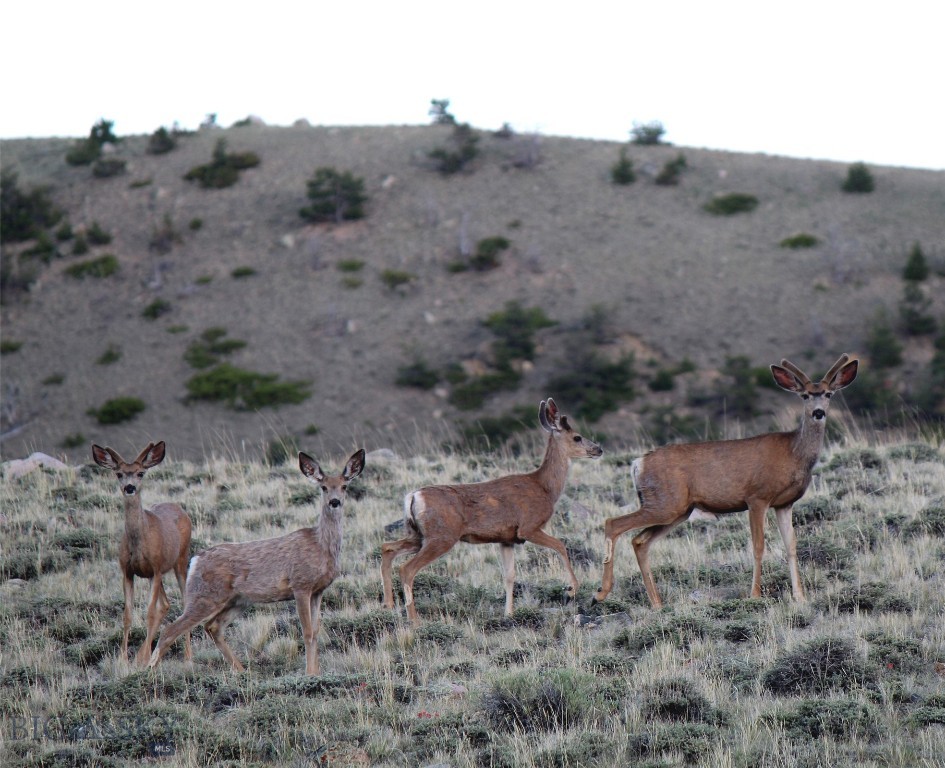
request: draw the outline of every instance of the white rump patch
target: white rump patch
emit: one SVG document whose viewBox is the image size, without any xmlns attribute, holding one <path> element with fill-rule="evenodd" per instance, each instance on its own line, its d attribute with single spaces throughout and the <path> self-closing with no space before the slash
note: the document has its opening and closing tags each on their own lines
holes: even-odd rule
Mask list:
<svg viewBox="0 0 945 768">
<path fill-rule="evenodd" d="M 195 569 L 197 563 L 199 559 L 199 556 L 194 556 L 190 561 L 187 574 L 187 582 L 190 582 L 191 576 Z"/>
</svg>

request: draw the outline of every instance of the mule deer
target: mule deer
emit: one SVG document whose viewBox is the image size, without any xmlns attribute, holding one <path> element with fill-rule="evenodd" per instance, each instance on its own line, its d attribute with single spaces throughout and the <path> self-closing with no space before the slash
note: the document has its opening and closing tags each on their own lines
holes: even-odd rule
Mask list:
<svg viewBox="0 0 945 768">
<path fill-rule="evenodd" d="M 609 519 L 604 523 L 605 551 L 602 584 L 593 601 L 603 601 L 612 589 L 616 538 L 633 529 L 643 529 L 632 541 L 646 591 L 654 609 L 663 606 L 650 570 L 648 553 L 650 546 L 697 511 L 710 516 L 748 510 L 754 561 L 751 597 L 761 597 L 761 565 L 764 548 L 764 520 L 767 509 L 773 506 L 787 554 L 793 598 L 802 603 L 805 599 L 797 562 L 796 544 L 792 521 L 792 506 L 805 492 L 823 443 L 828 407 L 833 394 L 854 382 L 859 362 L 844 353 L 819 382 L 813 383 L 799 368 L 786 360 L 770 367 L 778 387 L 798 394 L 805 403 L 800 428 L 790 432 L 770 433 L 744 439 L 673 445 L 657 448 L 632 463 L 632 472 L 641 507 L 636 511 Z"/>
<path fill-rule="evenodd" d="M 402 553 L 417 553 L 399 569 L 408 616 L 415 624 L 419 621 L 413 597 L 413 582 L 418 571 L 445 554 L 459 541 L 476 544 L 499 543 L 503 563 L 506 595 L 505 614 L 512 614 L 515 569 L 513 546 L 527 541 L 556 550 L 563 562 L 571 582 L 566 594 L 574 598 L 578 584 L 563 543 L 543 530 L 564 487 L 571 458 L 598 458 L 602 453 L 600 446 L 575 432 L 565 415 L 560 414 L 553 399 L 540 402 L 539 422 L 549 435 L 543 463 L 531 473 L 511 475 L 475 484 L 428 486 L 407 494 L 404 503 L 405 524 L 409 534 L 402 540 L 382 544 L 382 573 L 385 607 L 393 609 L 392 562 Z"/>
<path fill-rule="evenodd" d="M 123 575 L 124 599 L 122 658 L 127 659 L 129 638 L 134 600 L 134 577 L 150 579 L 151 592 L 147 613 L 147 636 L 135 656 L 136 664 L 145 664 L 150 656 L 152 641 L 170 605 L 163 586 L 163 574 L 173 570 L 183 598 L 185 593 L 186 572 L 191 540 L 191 521 L 177 503 L 161 503 L 150 510 L 143 508 L 140 496 L 140 486 L 146 471 L 162 462 L 165 457 L 165 442 L 150 443 L 132 462 L 127 462 L 111 448 L 92 444 L 92 456 L 97 465 L 115 472 L 124 499 L 125 529 L 119 552 L 119 563 Z M 190 635 L 185 638 L 185 657 L 191 659 Z"/>
<path fill-rule="evenodd" d="M 244 608 L 252 604 L 284 601 L 295 598 L 306 652 L 306 674 L 316 675 L 320 672 L 316 637 L 320 627 L 320 610 L 323 592 L 337 576 L 341 545 L 343 508 L 349 483 L 363 471 L 366 453 L 361 449 L 351 456 L 340 476 L 326 476 L 316 461 L 305 453 L 299 452 L 299 465 L 302 473 L 322 489 L 321 517 L 317 526 L 300 529 L 283 536 L 247 542 L 219 544 L 198 554 L 192 559 L 188 574 L 184 614 L 163 631 L 159 642 L 150 658 L 149 667 L 155 668 L 168 647 L 179 636 L 201 623 L 225 658 L 237 672 L 244 669 L 224 639 L 224 630 Z"/>
</svg>

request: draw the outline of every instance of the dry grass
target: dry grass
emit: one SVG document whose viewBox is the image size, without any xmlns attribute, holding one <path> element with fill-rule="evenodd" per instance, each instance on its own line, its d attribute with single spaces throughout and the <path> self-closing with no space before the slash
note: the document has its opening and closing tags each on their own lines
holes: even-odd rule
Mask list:
<svg viewBox="0 0 945 768">
<path fill-rule="evenodd" d="M 667 608 L 657 613 L 648 608 L 627 538 L 618 545 L 617 586 L 595 628 L 575 627 L 575 610 L 585 609 L 600 576 L 597 558 L 576 568 L 582 587 L 578 607 L 561 604 L 562 568 L 547 552 L 526 545 L 518 550 L 519 607 L 512 622 L 503 620 L 503 593 L 496 547 L 460 545 L 417 579 L 416 595 L 424 626 L 414 630 L 400 615 L 380 609 L 379 547 L 384 525 L 399 518 L 402 492 L 430 482 L 472 481 L 534 466 L 534 458 L 504 455 L 444 456 L 431 450 L 404 458 L 371 457 L 347 507 L 342 575 L 326 593 L 319 677 L 303 677 L 304 654 L 293 605 L 259 606 L 231 627 L 228 638 L 249 671 L 234 675 L 202 630 L 195 634 L 195 662 L 187 666 L 176 648 L 155 673 L 138 671 L 118 657 L 122 600 L 116 562 L 122 519 L 111 477 L 90 467 L 59 473 L 40 471 L 1 483 L 3 581 L 0 585 L 0 761 L 5 765 L 115 765 L 139 762 L 155 744 L 173 749 L 160 763 L 169 766 L 260 763 L 354 765 L 557 766 L 600 764 L 731 766 L 940 766 L 945 749 L 945 638 L 941 597 L 945 568 L 943 530 L 927 524 L 945 496 L 945 459 L 937 447 L 848 439 L 827 452 L 815 475 L 798 538 L 802 547 L 816 540 L 820 555 L 801 565 L 811 603 L 793 605 L 776 526 L 769 525 L 764 600 L 747 600 L 751 569 L 746 516 L 686 527 L 654 548 L 653 563 Z M 200 463 L 169 462 L 146 478 L 145 502 L 174 498 L 185 504 L 202 544 L 280 534 L 311 522 L 318 511 L 298 470 L 213 457 Z M 601 521 L 617 512 L 617 498 L 631 496 L 624 455 L 607 455 L 599 462 L 576 462 L 550 530 L 596 554 L 602 551 Z M 141 641 L 145 593 L 139 585 L 133 641 Z M 174 618 L 181 607 L 176 588 L 168 584 Z M 22 580 L 7 579 L 14 564 L 23 569 Z"/>
</svg>

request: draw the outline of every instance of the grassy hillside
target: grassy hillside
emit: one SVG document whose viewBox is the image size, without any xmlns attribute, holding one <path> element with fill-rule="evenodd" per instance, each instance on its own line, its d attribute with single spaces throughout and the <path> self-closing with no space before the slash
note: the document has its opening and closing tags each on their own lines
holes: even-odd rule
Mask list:
<svg viewBox="0 0 945 768">
<path fill-rule="evenodd" d="M 405 457 L 371 454 L 347 501 L 341 577 L 326 591 L 321 648 L 322 676 L 304 678 L 304 652 L 293 604 L 258 607 L 231 627 L 228 637 L 248 672 L 234 675 L 203 631 L 195 633 L 193 666 L 175 648 L 155 673 L 137 671 L 119 657 L 122 599 L 116 558 L 123 523 L 120 501 L 112 474 L 91 466 L 57 473 L 45 470 L 0 482 L 3 542 L 0 572 L 0 761 L 4 766 L 135 765 L 160 750 L 166 766 L 282 764 L 510 766 L 633 765 L 662 766 L 941 766 L 945 748 L 945 636 L 940 592 L 945 574 L 945 459 L 935 445 L 884 439 L 872 445 L 848 434 L 826 451 L 805 499 L 794 510 L 808 605 L 794 605 L 777 526 L 769 520 L 762 600 L 746 600 L 752 575 L 746 515 L 684 526 L 654 547 L 651 562 L 667 608 L 651 611 L 626 537 L 618 544 L 616 589 L 594 613 L 586 609 L 600 578 L 601 522 L 634 497 L 626 463 L 639 451 L 608 451 L 601 460 L 576 462 L 549 530 L 567 541 L 581 585 L 577 607 L 562 604 L 563 572 L 553 553 L 528 545 L 518 548 L 517 606 L 512 620 L 504 619 L 501 568 L 496 547 L 461 545 L 421 574 L 415 588 L 423 625 L 413 629 L 399 614 L 380 609 L 379 557 L 384 525 L 399 518 L 402 493 L 428 482 L 474 481 L 535 466 L 541 446 L 531 443 L 526 458 L 490 453 L 455 459 L 432 448 Z M 198 462 L 170 461 L 149 473 L 143 486 L 145 504 L 174 499 L 184 503 L 195 524 L 195 546 L 276 535 L 314 521 L 318 493 L 294 467 L 277 468 L 220 457 Z M 145 588 L 138 583 L 133 646 L 142 640 Z M 172 620 L 180 611 L 180 596 L 167 578 Z M 597 617 L 589 626 L 575 626 L 576 609 Z M 317 457 L 335 472 L 344 457 Z"/>
<path fill-rule="evenodd" d="M 97 224 L 112 240 L 73 256 L 75 239 L 54 242 L 53 253 L 24 255 L 36 242 L 4 246 L 5 273 L 32 282 L 28 290 L 6 291 L 2 308 L 5 457 L 41 450 L 84 458 L 91 440 L 119 448 L 164 438 L 174 458 L 198 459 L 216 450 L 257 458 L 276 438 L 343 453 L 355 444 L 398 447 L 420 435 L 450 433 L 480 418 L 512 414 L 551 394 L 571 413 L 580 410 L 575 396 L 550 390 L 557 377 L 585 391 L 600 382 L 599 360 L 633 362 L 635 396 L 595 425 L 614 445 L 708 431 L 720 416 L 758 419 L 752 430 L 778 423 L 785 400 L 765 395 L 750 409 L 723 372 L 731 356 L 760 367 L 788 356 L 817 376 L 843 351 L 863 354 L 877 313 L 884 310 L 895 325 L 906 254 L 918 241 L 936 270 L 944 267 L 945 182 L 940 172 L 873 167 L 876 189 L 868 195 L 841 192 L 846 165 L 661 146 L 628 148 L 639 178 L 627 187 L 610 182 L 618 144 L 558 138 L 482 136 L 479 156 L 466 172 L 446 177 L 433 170 L 428 152 L 449 141 L 448 127 L 331 128 L 252 126 L 199 132 L 165 155 L 147 154 L 147 137 L 126 137 L 117 147 L 126 173 L 104 179 L 64 161 L 73 140 L 3 141 L 3 168 L 18 172 L 21 188 L 45 186 L 77 236 Z M 215 358 L 237 368 L 299 383 L 309 399 L 276 409 L 252 405 L 243 411 L 206 401 L 186 403 L 188 379 L 199 373 L 188 350 L 207 346 L 207 330 L 215 341 L 246 343 Z M 495 371 L 495 334 L 482 323 L 511 302 L 540 311 L 555 324 L 535 331 L 532 360 L 513 360 L 518 381 L 469 411 L 457 407 L 456 389 Z M 363 177 L 368 198 L 364 220 L 340 225 L 310 225 L 299 218 L 308 180 L 323 165 Z M 182 178 L 191 168 L 209 161 L 221 136 L 231 152 L 255 152 L 262 162 L 227 189 L 205 190 Z M 904 363 L 876 381 L 898 410 L 900 394 L 909 402 L 935 353 L 929 336 L 907 340 Z M 454 271 L 480 240 L 499 236 L 510 242 L 495 269 Z M 716 217 L 703 209 L 715 196 L 748 193 L 760 202 L 751 213 Z M 126 422 L 105 426 L 92 414 L 117 397 L 138 399 L 145 409 Z M 118 270 L 106 277 L 72 277 L 76 265 L 111 254 Z M 682 151 L 687 162 L 677 186 L 658 186 L 653 178 Z M 942 276 L 935 270 L 924 289 L 932 316 L 943 317 Z M 433 374 L 437 385 L 427 390 L 396 385 L 403 368 Z M 779 243 L 799 233 L 816 237 L 815 247 L 789 250 Z M 646 385 L 660 374 L 675 386 L 655 393 Z"/>
</svg>

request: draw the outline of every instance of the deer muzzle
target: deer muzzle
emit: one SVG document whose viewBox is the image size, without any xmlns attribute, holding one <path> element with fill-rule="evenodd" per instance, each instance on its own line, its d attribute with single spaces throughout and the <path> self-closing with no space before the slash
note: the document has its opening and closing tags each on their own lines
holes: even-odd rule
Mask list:
<svg viewBox="0 0 945 768">
<path fill-rule="evenodd" d="M 341 499 L 336 498 L 332 498 L 329 502 L 329 506 L 336 509 L 340 507 L 342 503 Z"/>
<path fill-rule="evenodd" d="M 137 486 L 130 484 L 123 486 L 123 491 L 125 495 L 134 495 L 137 490 Z"/>
<path fill-rule="evenodd" d="M 818 408 L 813 410 L 812 414 L 813 418 L 819 421 L 826 417 L 826 411 L 820 408 Z"/>
</svg>

